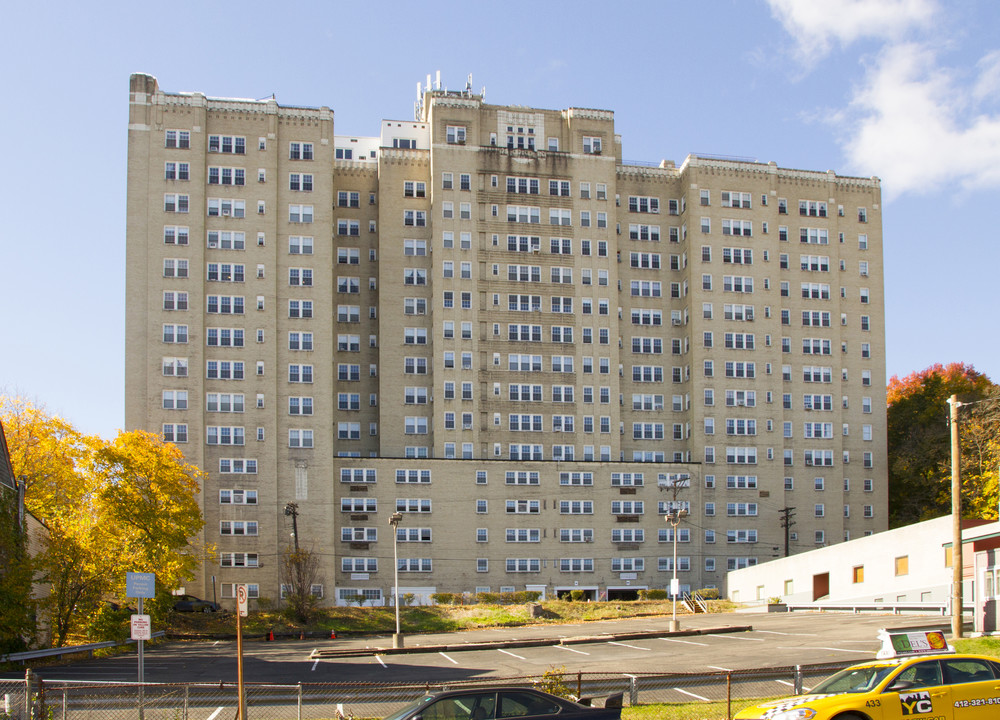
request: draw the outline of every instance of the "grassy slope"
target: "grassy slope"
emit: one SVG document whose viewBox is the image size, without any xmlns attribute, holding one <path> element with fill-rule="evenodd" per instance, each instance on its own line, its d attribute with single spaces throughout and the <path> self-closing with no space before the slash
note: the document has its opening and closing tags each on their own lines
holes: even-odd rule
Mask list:
<svg viewBox="0 0 1000 720">
<path fill-rule="evenodd" d="M 542 603 L 542 617 L 532 617 L 526 605 L 498 605 L 480 604 L 460 606 L 440 605 L 401 608 L 401 628 L 406 634 L 456 631 L 485 627 L 509 627 L 533 624 L 551 624 L 631 617 L 639 615 L 670 615 L 673 605 L 668 601 L 593 602 L 547 601 Z M 395 630 L 394 608 L 389 607 L 339 607 L 321 609 L 310 623 L 302 624 L 290 620 L 278 610 L 254 610 L 244 621 L 244 631 L 250 634 L 262 634 L 272 630 L 277 634 L 302 632 L 328 634 L 332 630 L 345 634 L 389 633 Z M 171 613 L 169 634 L 218 634 L 235 633 L 235 616 L 231 613 L 210 614 L 196 613 Z M 709 601 L 713 612 L 725 612 L 733 607 L 726 601 Z"/>
</svg>

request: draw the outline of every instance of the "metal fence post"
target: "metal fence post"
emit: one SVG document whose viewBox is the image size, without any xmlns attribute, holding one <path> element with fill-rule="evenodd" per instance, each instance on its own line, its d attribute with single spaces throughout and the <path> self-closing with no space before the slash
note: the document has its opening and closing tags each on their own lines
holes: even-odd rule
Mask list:
<svg viewBox="0 0 1000 720">
<path fill-rule="evenodd" d="M 629 692 L 629 705 L 637 705 L 639 696 L 638 685 L 638 678 L 634 675 L 630 677 Z"/>
<path fill-rule="evenodd" d="M 794 686 L 794 695 L 801 695 L 803 691 L 803 674 L 801 665 L 795 665 Z"/>
<path fill-rule="evenodd" d="M 185 683 L 184 690 L 183 711 L 182 720 L 188 720 L 189 701 L 190 685 Z"/>
<path fill-rule="evenodd" d="M 66 688 L 63 688 L 62 695 L 62 711 L 61 715 L 63 720 L 67 720 L 68 714 L 68 700 L 67 696 L 68 692 Z"/>
<path fill-rule="evenodd" d="M 298 684 L 297 695 L 297 720 L 302 720 L 302 702 L 303 698 L 302 691 L 302 685 L 301 680 Z"/>
<path fill-rule="evenodd" d="M 25 672 L 24 711 L 24 718 L 32 718 L 32 671 L 29 667 Z"/>
<path fill-rule="evenodd" d="M 732 720 L 732 711 L 731 706 L 732 694 L 732 673 L 729 671 L 726 672 L 727 700 L 727 711 L 726 716 L 727 720 Z"/>
</svg>

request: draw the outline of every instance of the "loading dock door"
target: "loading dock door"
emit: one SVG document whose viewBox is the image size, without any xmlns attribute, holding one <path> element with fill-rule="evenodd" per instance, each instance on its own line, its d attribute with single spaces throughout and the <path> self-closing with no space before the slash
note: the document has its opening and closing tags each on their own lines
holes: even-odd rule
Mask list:
<svg viewBox="0 0 1000 720">
<path fill-rule="evenodd" d="M 822 573 L 813 576 L 813 589 L 812 598 L 814 602 L 824 597 L 828 596 L 830 591 L 829 584 L 829 573 Z"/>
</svg>

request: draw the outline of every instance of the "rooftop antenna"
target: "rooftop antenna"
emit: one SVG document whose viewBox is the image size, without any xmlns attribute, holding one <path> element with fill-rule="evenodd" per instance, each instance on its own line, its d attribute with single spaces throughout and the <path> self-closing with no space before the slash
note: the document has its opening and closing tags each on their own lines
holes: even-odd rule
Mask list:
<svg viewBox="0 0 1000 720">
<path fill-rule="evenodd" d="M 437 69 L 436 74 L 436 88 L 434 89 L 440 90 L 441 88 L 441 71 Z"/>
<path fill-rule="evenodd" d="M 429 72 L 426 76 L 426 87 L 428 91 L 429 91 L 433 88 L 431 75 Z"/>
<path fill-rule="evenodd" d="M 480 92 L 482 102 L 486 103 L 485 102 L 486 94 L 486 89 L 485 84 L 481 89 L 481 94 Z"/>
<path fill-rule="evenodd" d="M 472 93 L 472 73 L 469 73 L 467 79 L 466 90 L 466 94 L 471 97 Z"/>
</svg>

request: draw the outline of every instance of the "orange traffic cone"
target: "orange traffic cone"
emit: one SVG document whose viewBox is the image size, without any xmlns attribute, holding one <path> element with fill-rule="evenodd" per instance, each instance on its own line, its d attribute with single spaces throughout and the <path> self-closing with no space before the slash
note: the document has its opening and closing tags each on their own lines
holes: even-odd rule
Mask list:
<svg viewBox="0 0 1000 720">
<path fill-rule="evenodd" d="M 331 630 L 330 640 L 331 639 L 337 639 L 337 634 L 335 630 Z"/>
<path fill-rule="evenodd" d="M 269 631 L 269 632 L 267 640 L 270 641 L 274 641 L 274 635 L 273 630 Z"/>
</svg>

